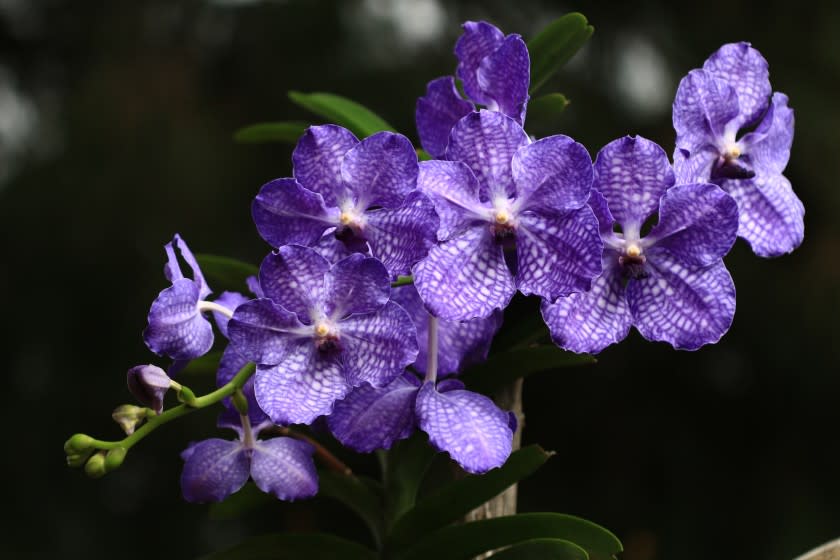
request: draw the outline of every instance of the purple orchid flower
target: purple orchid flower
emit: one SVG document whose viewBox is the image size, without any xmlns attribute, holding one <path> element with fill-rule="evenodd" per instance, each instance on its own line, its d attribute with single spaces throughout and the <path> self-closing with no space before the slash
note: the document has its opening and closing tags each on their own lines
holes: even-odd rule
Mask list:
<svg viewBox="0 0 840 560">
<path fill-rule="evenodd" d="M 270 422 L 255 424 L 246 416 L 240 416 L 234 409 L 227 409 L 220 415 L 219 427 L 234 429 L 239 436 L 238 441 L 213 438 L 191 444 L 182 454 L 185 463 L 181 478 L 182 494 L 188 502 L 200 503 L 221 501 L 242 488 L 250 477 L 259 489 L 282 500 L 291 501 L 312 497 L 318 491 L 318 480 L 313 458 L 314 448 L 308 443 L 288 437 L 279 437 L 263 440 L 259 439 L 260 432 L 271 426 Z"/>
<path fill-rule="evenodd" d="M 406 373 L 383 388 L 376 388 L 366 384 L 356 389 L 336 404 L 333 413 L 326 419 L 330 430 L 343 445 L 360 452 L 370 452 L 377 449 L 388 449 L 396 441 L 407 438 L 419 428 L 428 434 L 432 445 L 440 451 L 446 452 L 468 472 L 480 474 L 504 464 L 511 452 L 513 434 L 516 428 L 515 416 L 501 410 L 486 396 L 466 390 L 461 382 L 455 379 L 446 379 L 436 383 L 432 380 L 421 383 L 412 373 Z"/>
<path fill-rule="evenodd" d="M 788 106 L 788 99 L 783 93 L 772 93 L 767 62 L 757 50 L 744 42 L 724 45 L 707 60 L 702 69 L 692 70 L 681 82 L 673 105 L 673 122 L 677 135 L 674 161 L 677 178 L 679 183 L 712 182 L 719 185 L 737 200 L 739 208 L 739 236 L 745 239 L 758 256 L 771 257 L 791 252 L 802 242 L 804 235 L 804 208 L 783 172 L 788 162 L 793 136 L 794 121 L 793 112 Z"/>
<path fill-rule="evenodd" d="M 256 363 L 255 392 L 260 407 L 278 424 L 310 423 L 318 416 L 331 413 L 333 403 L 364 382 L 380 387 L 389 383 L 416 359 L 418 351 L 414 327 L 409 316 L 399 305 L 389 302 L 390 288 L 389 275 L 382 262 L 356 253 L 332 265 L 312 249 L 289 244 L 264 258 L 259 275 L 260 285 L 265 297 L 239 305 L 228 325 L 230 339 L 235 351 L 243 358 Z"/>
<path fill-rule="evenodd" d="M 519 35 L 513 34 L 506 36 L 497 28 L 489 23 L 468 21 L 463 24 L 464 31 L 455 46 L 455 53 L 458 60 L 457 74 L 469 99 L 465 100 L 460 96 L 452 76 L 440 77 L 428 83 L 426 95 L 418 99 L 416 109 L 416 122 L 421 144 L 426 151 L 436 159 L 444 156 L 452 128 L 463 117 L 477 109 L 474 103 L 509 116 L 520 124 L 524 125 L 530 79 L 530 62 L 527 46 Z"/>
<path fill-rule="evenodd" d="M 520 125 L 500 113 L 482 110 L 465 116 L 453 128 L 446 152 L 447 161 L 426 161 L 421 164 L 417 186 L 431 198 L 440 217 L 439 243 L 413 269 L 416 288 L 431 314 L 446 320 L 462 320 L 486 316 L 508 304 L 516 290 L 550 299 L 589 289 L 591 282 L 600 272 L 603 243 L 598 232 L 598 221 L 586 203 L 591 189 L 593 174 L 590 156 L 584 147 L 567 136 L 551 136 L 532 143 Z M 505 258 L 505 246 L 514 242 L 516 249 L 516 273 L 509 271 Z"/>
<path fill-rule="evenodd" d="M 715 184 L 699 183 L 674 186 L 675 176 L 664 150 L 656 144 L 641 137 L 628 137 L 612 141 L 600 151 L 595 162 L 595 182 L 590 203 L 598 217 L 605 244 L 602 273 L 594 282 L 590 291 L 543 303 L 542 314 L 556 344 L 574 352 L 596 353 L 627 336 L 631 324 L 647 339 L 667 342 L 679 349 L 694 350 L 705 344 L 716 342 L 731 326 L 735 309 L 735 287 L 722 259 L 734 243 L 738 226 L 737 203 Z M 645 237 L 641 235 L 642 226 L 658 210 L 658 222 Z M 614 223 L 621 224 L 621 233 L 614 232 Z"/>
<path fill-rule="evenodd" d="M 208 352 L 213 345 L 214 337 L 211 324 L 201 313 L 216 310 L 215 304 L 205 300 L 211 291 L 206 282 L 195 258 L 184 240 L 177 233 L 171 242 L 165 245 L 168 261 L 164 269 L 165 276 L 173 284 L 161 292 L 152 304 L 148 317 L 148 327 L 144 330 L 143 337 L 148 347 L 157 354 L 170 357 L 178 364 L 175 371 L 187 362 Z M 177 258 L 175 247 L 193 272 L 193 279 L 185 278 Z"/>
<path fill-rule="evenodd" d="M 478 318 L 465 321 L 438 321 L 438 335 L 439 339 L 437 369 L 438 376 L 443 376 L 459 373 L 464 367 L 486 360 L 492 340 L 502 323 L 503 315 L 501 311 L 496 311 L 486 318 Z M 428 329 L 430 317 L 414 285 L 405 285 L 392 290 L 392 300 L 400 305 L 412 318 L 417 331 L 417 339 L 419 351 L 416 361 L 412 365 L 415 370 L 424 375 L 427 367 Z"/>
<path fill-rule="evenodd" d="M 417 155 L 409 140 L 393 132 L 379 132 L 359 142 L 350 131 L 335 125 L 311 126 L 299 141 L 293 153 L 294 177 L 274 180 L 263 186 L 252 204 L 252 215 L 260 235 L 275 248 L 294 243 L 306 246 L 320 246 L 320 251 L 341 255 L 342 249 L 323 239 L 325 233 L 339 240 L 347 252 L 370 254 L 384 263 L 391 277 L 408 273 L 411 266 L 425 255 L 434 243 L 438 220 L 431 202 L 416 190 L 418 168 Z"/>
</svg>

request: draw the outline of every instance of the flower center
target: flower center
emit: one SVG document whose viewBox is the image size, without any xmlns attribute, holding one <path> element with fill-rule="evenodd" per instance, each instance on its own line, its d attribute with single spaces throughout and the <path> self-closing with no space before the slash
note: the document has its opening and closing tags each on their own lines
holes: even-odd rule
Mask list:
<svg viewBox="0 0 840 560">
<path fill-rule="evenodd" d="M 630 243 L 627 247 L 625 251 L 627 257 L 635 259 L 635 258 L 639 258 L 642 254 L 642 249 L 638 244 L 634 243 Z"/>
<path fill-rule="evenodd" d="M 748 158 L 742 158 L 744 154 L 744 147 L 739 141 L 732 140 L 723 144 L 721 148 L 719 157 L 712 167 L 711 172 L 711 179 L 715 180 L 720 179 L 748 179 L 755 175 Z"/>
<path fill-rule="evenodd" d="M 506 210 L 498 210 L 494 217 L 497 224 L 502 225 L 507 225 L 511 221 L 512 217 Z"/>
<path fill-rule="evenodd" d="M 332 324 L 324 320 L 319 320 L 315 325 L 313 330 L 314 338 L 314 342 L 317 350 L 323 353 L 332 353 L 340 351 L 340 339 L 337 331 Z"/>
<path fill-rule="evenodd" d="M 619 263 L 627 276 L 631 278 L 642 278 L 648 275 L 645 267 L 646 259 L 640 244 L 636 242 L 630 242 L 625 245 L 622 254 L 619 255 Z"/>
<path fill-rule="evenodd" d="M 727 145 L 723 152 L 723 158 L 727 161 L 732 161 L 737 159 L 741 156 L 742 152 L 741 147 L 736 143 L 732 143 Z"/>
<path fill-rule="evenodd" d="M 339 227 L 340 230 L 350 230 L 355 234 L 360 234 L 364 227 L 365 221 L 364 210 L 356 207 L 353 202 L 349 200 L 340 205 L 340 213 L 338 217 Z"/>
<path fill-rule="evenodd" d="M 491 230 L 498 241 L 503 241 L 512 236 L 515 231 L 516 221 L 515 214 L 511 206 L 511 202 L 508 198 L 499 197 L 493 201 L 493 208 L 488 217 L 491 222 Z"/>
</svg>

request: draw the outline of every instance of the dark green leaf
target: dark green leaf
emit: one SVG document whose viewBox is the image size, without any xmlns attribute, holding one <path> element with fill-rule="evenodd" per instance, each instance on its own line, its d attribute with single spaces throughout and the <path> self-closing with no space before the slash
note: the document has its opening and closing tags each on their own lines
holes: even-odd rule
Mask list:
<svg viewBox="0 0 840 560">
<path fill-rule="evenodd" d="M 306 93 L 291 91 L 288 96 L 296 104 L 324 118 L 328 121 L 346 127 L 361 139 L 380 131 L 394 131 L 393 127 L 380 117 L 370 110 L 356 102 L 334 94 L 326 93 Z"/>
<path fill-rule="evenodd" d="M 487 394 L 491 394 L 516 380 L 537 372 L 559 368 L 592 364 L 596 362 L 594 357 L 584 354 L 577 354 L 565 351 L 553 345 L 542 345 L 523 348 L 516 348 L 491 355 L 486 362 L 470 367 L 461 377 L 465 384 L 472 390 Z"/>
<path fill-rule="evenodd" d="M 283 142 L 291 144 L 295 144 L 310 124 L 298 121 L 288 121 L 286 122 L 279 122 L 259 123 L 244 127 L 236 131 L 234 135 L 234 141 L 242 143 L 254 143 Z"/>
<path fill-rule="evenodd" d="M 210 519 L 217 520 L 226 520 L 235 519 L 269 504 L 277 501 L 276 498 L 264 493 L 257 488 L 253 483 L 249 482 L 242 489 L 221 502 L 210 505 L 208 512 Z"/>
<path fill-rule="evenodd" d="M 425 161 L 433 159 L 431 155 L 427 152 L 426 151 L 421 149 L 417 149 L 418 159 L 421 161 Z"/>
<path fill-rule="evenodd" d="M 550 332 L 541 314 L 539 300 L 516 296 L 505 311 L 505 319 L 500 330 L 494 338 L 491 353 L 528 347 L 538 343 L 550 344 Z"/>
<path fill-rule="evenodd" d="M 330 471 L 319 471 L 319 495 L 333 498 L 344 504 L 362 518 L 370 529 L 377 544 L 381 542 L 383 527 L 383 511 L 382 490 L 375 481 L 361 477 L 344 475 Z"/>
<path fill-rule="evenodd" d="M 492 556 L 493 560 L 588 560 L 589 556 L 584 549 L 569 541 L 558 539 L 532 539 L 515 545 L 496 553 Z"/>
<path fill-rule="evenodd" d="M 178 376 L 202 376 L 215 375 L 218 369 L 222 353 L 221 351 L 214 351 L 192 360 L 189 363 L 184 369 L 179 372 Z"/>
<path fill-rule="evenodd" d="M 528 42 L 528 48 L 531 60 L 531 82 L 530 93 L 534 93 L 543 85 L 579 50 L 592 34 L 594 30 L 581 13 L 569 13 L 555 20 Z"/>
<path fill-rule="evenodd" d="M 558 93 L 551 93 L 529 101 L 528 106 L 526 125 L 529 133 L 543 136 L 558 133 L 559 121 L 561 115 L 569 103 L 568 99 L 562 94 Z"/>
<path fill-rule="evenodd" d="M 225 289 L 242 292 L 246 289 L 246 279 L 250 276 L 256 276 L 258 272 L 258 267 L 229 257 L 207 254 L 195 254 L 202 271 L 211 287 L 216 293 Z"/>
<path fill-rule="evenodd" d="M 205 557 L 205 560 L 378 560 L 375 552 L 357 543 L 328 534 L 318 533 L 284 533 L 259 536 L 248 539 L 227 550 L 213 553 Z"/>
<path fill-rule="evenodd" d="M 415 504 L 418 489 L 428 468 L 437 452 L 429 445 L 427 435 L 417 431 L 411 438 L 397 442 L 388 452 L 381 452 L 380 457 L 383 458 L 385 509 L 385 518 L 386 528 L 390 528 L 392 524 Z"/>
<path fill-rule="evenodd" d="M 606 529 L 592 522 L 569 515 L 553 513 L 526 513 L 517 515 L 477 521 L 460 525 L 452 525 L 425 536 L 412 548 L 397 552 L 393 557 L 397 560 L 467 560 L 483 552 L 539 538 L 550 538 L 570 541 L 585 549 L 593 560 L 608 560 L 624 549 L 616 536 Z"/>
<path fill-rule="evenodd" d="M 415 507 L 405 513 L 396 523 L 389 537 L 389 547 L 402 548 L 429 533 L 461 518 L 469 512 L 535 471 L 552 455 L 535 444 L 515 451 L 503 466 L 480 476 L 471 475 L 451 483 L 418 502 Z"/>
</svg>

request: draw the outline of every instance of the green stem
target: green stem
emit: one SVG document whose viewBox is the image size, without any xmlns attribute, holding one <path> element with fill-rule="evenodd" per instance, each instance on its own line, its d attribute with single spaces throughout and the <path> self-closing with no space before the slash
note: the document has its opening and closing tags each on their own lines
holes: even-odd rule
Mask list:
<svg viewBox="0 0 840 560">
<path fill-rule="evenodd" d="M 233 395 L 236 390 L 242 387 L 255 371 L 255 364 L 249 363 L 238 372 L 231 381 L 212 392 L 197 398 L 191 405 L 182 404 L 150 418 L 138 429 L 133 433 L 120 441 L 111 441 L 93 440 L 92 446 L 98 449 L 107 450 L 121 447 L 127 450 L 140 441 L 160 426 L 196 410 L 204 408 L 217 403 L 226 397 Z"/>
<path fill-rule="evenodd" d="M 403 285 L 413 284 L 413 276 L 409 275 L 410 276 L 398 276 L 397 280 L 391 283 L 392 288 L 396 287 L 405 286 Z"/>
</svg>

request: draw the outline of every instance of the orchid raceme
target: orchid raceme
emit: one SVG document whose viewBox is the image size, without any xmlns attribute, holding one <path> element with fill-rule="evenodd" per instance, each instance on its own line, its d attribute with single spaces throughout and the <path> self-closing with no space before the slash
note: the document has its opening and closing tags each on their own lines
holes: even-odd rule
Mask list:
<svg viewBox="0 0 840 560">
<path fill-rule="evenodd" d="M 761 54 L 748 43 L 725 44 L 707 60 L 702 69 L 693 70 L 681 81 L 674 103 L 673 120 L 677 135 L 674 160 L 677 176 L 681 182 L 709 181 L 718 184 L 736 199 L 739 207 L 739 236 L 744 238 L 758 256 L 769 257 L 791 252 L 801 243 L 804 235 L 804 207 L 783 174 L 789 158 L 793 136 L 794 118 L 786 95 L 772 91 L 769 79 L 768 63 Z"/>
<path fill-rule="evenodd" d="M 545 331 L 523 335 L 516 309 L 505 311 L 516 294 L 535 297 L 554 344 L 572 353 L 597 353 L 626 338 L 634 326 L 645 339 L 692 351 L 719 341 L 732 325 L 735 311 L 735 285 L 723 261 L 739 235 L 762 257 L 790 252 L 803 241 L 803 207 L 784 175 L 793 136 L 793 115 L 783 94 L 771 93 L 766 60 L 746 42 L 725 45 L 681 81 L 674 104 L 673 123 L 677 133 L 673 164 L 659 144 L 639 136 L 624 136 L 604 146 L 593 161 L 587 148 L 564 133 L 532 138 L 524 129 L 532 65 L 524 39 L 485 22 L 466 22 L 455 48 L 463 97 L 453 76 L 434 79 L 417 103 L 415 116 L 421 147 L 435 159 L 418 162 L 419 149 L 369 109 L 332 94 L 295 94 L 337 124 L 287 125 L 282 131 L 303 131 L 291 155 L 293 174 L 261 186 L 250 208 L 258 234 L 273 248 L 258 266 L 197 258 L 178 234 L 165 246 L 167 287 L 153 300 L 143 338 L 150 351 L 172 361 L 164 367 L 143 364 L 129 369 L 126 382 L 137 403 L 118 405 L 112 416 L 127 436 L 110 442 L 77 433 L 64 444 L 68 462 L 97 478 L 119 467 L 134 444 L 179 417 L 219 404 L 222 410 L 217 427 L 235 430 L 237 440 L 203 437 L 183 451 L 182 493 L 187 502 L 222 502 L 251 480 L 263 492 L 288 501 L 313 497 L 320 487 L 361 515 L 371 529 L 375 552 L 356 542 L 340 553 L 296 544 L 295 557 L 426 558 L 423 546 L 471 538 L 448 527 L 537 468 L 550 454 L 517 455 L 520 407 L 503 403 L 497 390 L 524 376 L 516 361 L 532 355 L 534 345 L 578 363 L 592 358 L 574 356 L 549 344 Z M 556 523 L 535 523 L 526 536 L 501 523 L 497 539 L 450 550 L 446 558 L 474 557 L 492 547 L 513 558 L 519 544 L 565 546 L 570 558 L 613 558 L 622 548 L 616 538 L 598 526 L 566 517 Z M 582 15 L 556 21 L 531 44 L 539 84 L 593 32 Z M 417 499 L 426 468 L 436 452 L 446 452 L 458 474 L 426 501 Z M 359 453 L 379 452 L 382 482 L 355 475 L 332 451 L 340 445 Z M 215 375 L 215 388 L 201 396 L 184 384 L 206 368 Z M 522 370 L 551 369 L 537 357 Z M 213 300 L 204 272 L 223 292 Z M 315 458 L 335 473 L 316 472 Z M 269 554 L 291 558 L 281 546 Z"/>
</svg>

